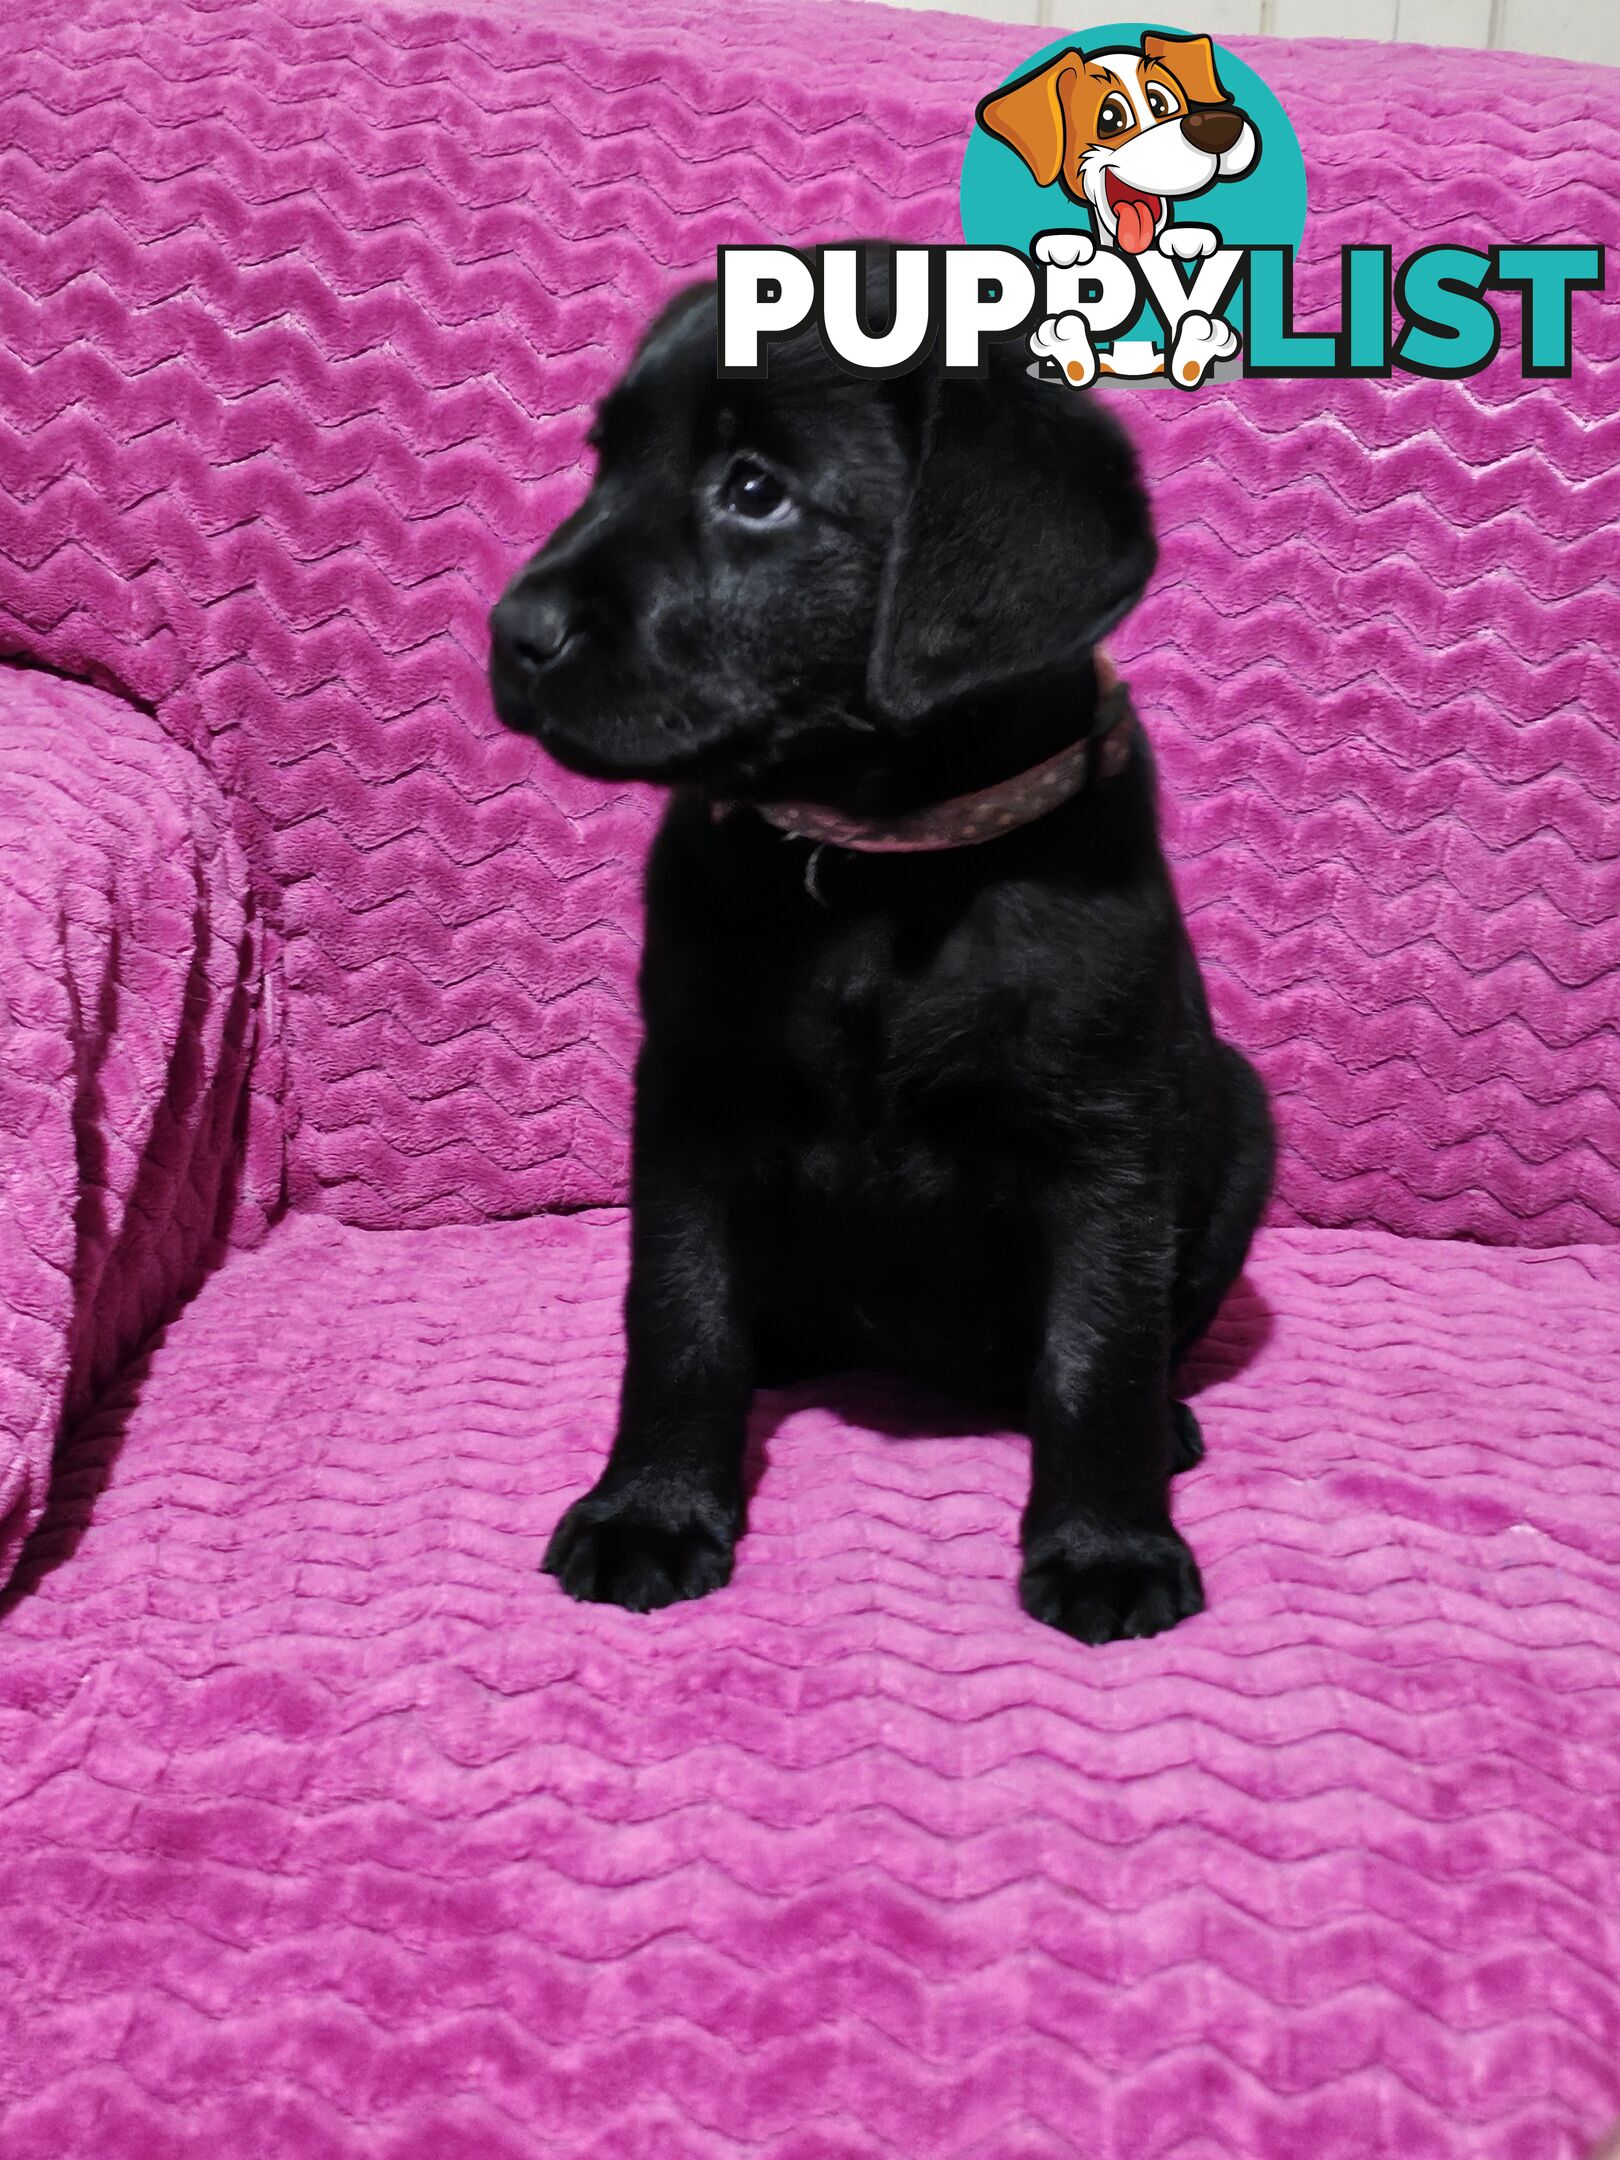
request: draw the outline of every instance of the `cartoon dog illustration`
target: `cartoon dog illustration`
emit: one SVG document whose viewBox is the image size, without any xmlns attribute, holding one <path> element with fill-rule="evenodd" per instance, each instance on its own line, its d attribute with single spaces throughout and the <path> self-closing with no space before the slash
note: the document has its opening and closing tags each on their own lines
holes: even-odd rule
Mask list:
<svg viewBox="0 0 1620 2160">
<path fill-rule="evenodd" d="M 1138 50 L 1116 48 L 1088 55 L 1073 47 L 980 103 L 976 117 L 987 132 L 1013 149 L 1042 188 L 1059 182 L 1065 194 L 1091 212 L 1095 236 L 1080 232 L 1042 234 L 1034 253 L 1052 269 L 1074 271 L 1095 261 L 1098 246 L 1131 257 L 1155 253 L 1190 264 L 1215 255 L 1221 238 L 1212 226 L 1172 222 L 1171 206 L 1252 169 L 1261 149 L 1252 119 L 1235 105 L 1219 77 L 1210 38 L 1148 32 Z M 1053 302 L 1057 311 L 1037 327 L 1029 343 L 1037 365 L 1054 369 L 1075 387 L 1086 387 L 1099 373 L 1137 378 L 1163 374 L 1183 390 L 1199 387 L 1214 362 L 1235 356 L 1241 341 L 1229 322 L 1196 306 L 1179 311 L 1167 356 L 1146 339 L 1119 340 L 1101 357 L 1075 300 Z"/>
<path fill-rule="evenodd" d="M 1173 204 L 1250 170 L 1260 153 L 1259 135 L 1248 116 L 1236 107 L 1219 79 L 1210 38 L 1144 33 L 1140 50 L 1114 49 L 1089 55 L 1073 48 L 984 100 L 977 109 L 978 124 L 1014 150 L 1042 188 L 1058 182 L 1071 199 L 1091 210 L 1099 240 L 1128 254 L 1141 255 L 1164 234 Z M 1216 244 L 1211 232 L 1206 247 L 1174 245 L 1174 253 L 1194 255 Z M 1201 229 L 1176 226 L 1177 244 Z"/>
<path fill-rule="evenodd" d="M 1036 326 L 1028 342 L 1039 371 L 1055 370 L 1074 388 L 1086 388 L 1100 375 L 1139 380 L 1162 375 L 1184 391 L 1200 387 L 1214 362 L 1235 356 L 1241 344 L 1237 331 L 1224 318 L 1190 303 L 1182 309 L 1170 335 L 1169 358 L 1149 339 L 1115 339 L 1107 353 L 1098 353 L 1089 322 L 1078 307 L 1080 284 L 1099 257 L 1094 240 L 1085 232 L 1053 231 L 1035 237 L 1032 252 L 1048 273 L 1048 304 L 1058 311 Z M 1197 246 L 1175 250 L 1193 260 L 1214 252 L 1216 236 L 1202 228 L 1173 228 L 1158 240 L 1159 251 L 1168 254 L 1170 237 L 1193 237 Z"/>
</svg>

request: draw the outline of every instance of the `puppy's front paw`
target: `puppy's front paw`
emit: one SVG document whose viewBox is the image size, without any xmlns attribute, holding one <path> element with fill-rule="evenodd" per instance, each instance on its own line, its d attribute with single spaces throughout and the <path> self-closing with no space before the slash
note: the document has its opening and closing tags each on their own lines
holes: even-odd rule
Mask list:
<svg viewBox="0 0 1620 2160">
<path fill-rule="evenodd" d="M 542 1565 L 578 1601 L 614 1603 L 640 1613 L 702 1595 L 723 1586 L 730 1578 L 741 1513 L 716 1494 L 689 1487 L 638 1479 L 611 1491 L 599 1486 L 569 1506 L 552 1535 Z"/>
<path fill-rule="evenodd" d="M 1031 1616 L 1089 1644 L 1157 1635 L 1205 1607 L 1199 1571 L 1188 1547 L 1175 1532 L 1108 1530 L 1077 1522 L 1036 1536 L 1028 1543 L 1020 1581 L 1020 1601 Z"/>
</svg>

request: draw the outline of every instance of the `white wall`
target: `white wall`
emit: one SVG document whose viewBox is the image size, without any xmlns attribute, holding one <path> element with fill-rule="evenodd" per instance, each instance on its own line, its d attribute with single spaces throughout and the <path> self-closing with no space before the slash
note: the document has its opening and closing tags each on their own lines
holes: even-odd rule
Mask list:
<svg viewBox="0 0 1620 2160">
<path fill-rule="evenodd" d="M 1183 8 L 1163 10 L 1164 18 L 1187 30 L 1220 37 L 1235 34 L 1354 37 L 1521 51 L 1620 65 L 1620 0 L 1187 0 Z M 1082 29 L 1088 21 L 1124 20 L 1138 14 L 1150 19 L 1155 11 L 1102 0 L 1076 6 L 1075 0 L 959 0 L 895 0 L 895 4 L 938 6 L 997 20 Z"/>
</svg>

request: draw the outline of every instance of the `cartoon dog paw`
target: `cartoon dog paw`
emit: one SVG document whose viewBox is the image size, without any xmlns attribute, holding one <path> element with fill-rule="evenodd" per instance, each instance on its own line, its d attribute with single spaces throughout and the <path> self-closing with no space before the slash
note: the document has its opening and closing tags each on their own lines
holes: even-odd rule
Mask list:
<svg viewBox="0 0 1620 2160">
<path fill-rule="evenodd" d="M 1220 244 L 1220 236 L 1211 228 L 1190 224 L 1182 225 L 1170 224 L 1159 235 L 1156 244 L 1158 251 L 1166 257 L 1188 261 L 1200 260 L 1215 253 Z"/>
<path fill-rule="evenodd" d="M 1183 317 L 1176 332 L 1167 373 L 1176 386 L 1190 390 L 1199 386 L 1215 361 L 1230 358 L 1241 348 L 1237 331 L 1226 320 L 1192 311 Z"/>
<path fill-rule="evenodd" d="M 1053 231 L 1040 234 L 1035 238 L 1033 251 L 1037 259 L 1054 268 L 1068 269 L 1087 265 L 1096 252 L 1093 238 L 1089 233 L 1081 231 Z"/>
<path fill-rule="evenodd" d="M 1029 348 L 1038 361 L 1049 359 L 1055 363 L 1068 383 L 1077 388 L 1086 388 L 1096 379 L 1098 364 L 1088 325 L 1081 315 L 1070 313 L 1047 319 L 1037 325 L 1029 340 Z"/>
</svg>

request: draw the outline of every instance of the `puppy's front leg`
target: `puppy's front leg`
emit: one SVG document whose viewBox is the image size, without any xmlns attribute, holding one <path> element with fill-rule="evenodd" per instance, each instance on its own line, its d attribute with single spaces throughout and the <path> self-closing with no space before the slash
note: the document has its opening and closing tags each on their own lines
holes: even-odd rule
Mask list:
<svg viewBox="0 0 1620 2160">
<path fill-rule="evenodd" d="M 1202 1586 L 1191 1552 L 1169 1522 L 1168 1488 L 1173 1452 L 1169 1327 L 1174 1239 L 1150 1173 L 1133 1174 L 1117 1158 L 1108 1175 L 1061 1181 L 1044 1202 L 1047 1260 L 1042 1345 L 1031 1388 L 1032 1484 L 1023 1522 L 1022 1603 L 1032 1615 L 1089 1644 L 1157 1634 L 1203 1608 Z"/>
<path fill-rule="evenodd" d="M 742 1291 L 732 1190 L 737 1136 L 723 1136 L 689 1114 L 662 1114 L 644 1075 L 638 1093 L 632 1186 L 631 1270 L 625 1308 L 627 1344 L 617 1434 L 602 1478 L 561 1518 L 542 1563 L 572 1597 L 643 1611 L 705 1594 L 727 1582 L 744 1513 L 742 1468 L 752 1383 L 752 1355 Z"/>
</svg>

